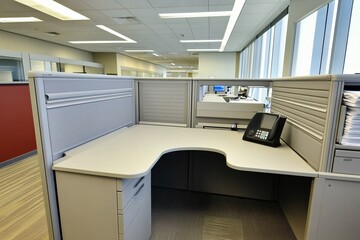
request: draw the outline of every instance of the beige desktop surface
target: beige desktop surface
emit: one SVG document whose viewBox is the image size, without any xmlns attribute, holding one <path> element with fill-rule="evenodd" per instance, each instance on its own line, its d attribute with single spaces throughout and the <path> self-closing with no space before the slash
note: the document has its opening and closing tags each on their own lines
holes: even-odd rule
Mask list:
<svg viewBox="0 0 360 240">
<path fill-rule="evenodd" d="M 226 158 L 227 165 L 234 169 L 245 171 L 271 173 L 312 177 L 317 177 L 318 173 L 314 170 L 298 155 L 289 147 L 283 143 L 280 147 L 274 148 L 242 140 L 243 132 L 220 130 L 142 125 L 136 125 L 132 127 L 119 130 L 83 145 L 70 151 L 66 152 L 66 156 L 53 163 L 53 170 L 79 173 L 120 178 L 132 178 L 142 176 L 149 172 L 161 156 L 168 152 L 183 150 L 201 150 L 217 152 L 223 154 Z"/>
</svg>

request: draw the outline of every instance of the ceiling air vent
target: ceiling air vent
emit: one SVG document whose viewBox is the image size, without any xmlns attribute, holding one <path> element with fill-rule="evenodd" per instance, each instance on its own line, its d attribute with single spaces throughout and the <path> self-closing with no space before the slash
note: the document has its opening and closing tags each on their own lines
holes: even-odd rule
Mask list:
<svg viewBox="0 0 360 240">
<path fill-rule="evenodd" d="M 131 17 L 113 17 L 112 19 L 119 24 L 136 24 L 140 22 L 134 17 L 130 16 Z"/>
<path fill-rule="evenodd" d="M 61 34 L 57 32 L 51 32 L 53 31 L 49 32 L 46 32 L 46 35 L 53 36 L 58 36 Z"/>
</svg>

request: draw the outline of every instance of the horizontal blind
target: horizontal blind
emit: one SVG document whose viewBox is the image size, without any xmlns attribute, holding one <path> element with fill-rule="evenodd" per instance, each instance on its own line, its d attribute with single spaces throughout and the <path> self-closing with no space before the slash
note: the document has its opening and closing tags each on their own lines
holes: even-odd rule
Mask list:
<svg viewBox="0 0 360 240">
<path fill-rule="evenodd" d="M 321 154 L 325 131 L 328 112 L 328 104 L 329 100 L 331 83 L 327 81 L 275 81 L 273 85 L 272 103 L 271 110 L 272 112 L 284 115 L 287 117 L 287 123 L 284 129 L 283 139 L 301 155 L 305 158 L 312 167 L 318 170 L 321 158 Z"/>
<path fill-rule="evenodd" d="M 176 81 L 173 80 L 169 81 L 139 81 L 139 119 L 140 123 L 149 123 L 182 126 L 187 126 L 189 117 L 189 103 L 190 99 L 188 82 L 184 81 Z"/>
</svg>

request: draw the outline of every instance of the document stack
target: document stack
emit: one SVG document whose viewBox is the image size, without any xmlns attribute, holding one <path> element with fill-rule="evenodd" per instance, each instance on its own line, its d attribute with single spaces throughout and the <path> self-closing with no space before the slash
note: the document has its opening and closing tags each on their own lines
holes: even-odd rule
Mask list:
<svg viewBox="0 0 360 240">
<path fill-rule="evenodd" d="M 346 145 L 355 145 L 360 146 L 360 91 L 344 91 L 343 101 L 343 105 L 347 106 L 346 107 L 345 122 L 343 131 L 343 135 L 341 140 L 341 144 Z"/>
</svg>

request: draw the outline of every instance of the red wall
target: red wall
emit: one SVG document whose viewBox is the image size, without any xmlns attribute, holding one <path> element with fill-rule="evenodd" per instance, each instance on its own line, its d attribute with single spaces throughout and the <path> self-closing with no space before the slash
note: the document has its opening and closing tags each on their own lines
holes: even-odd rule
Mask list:
<svg viewBox="0 0 360 240">
<path fill-rule="evenodd" d="M 26 84 L 12 84 L 10 85 L 0 85 L 0 162 L 2 162 L 32 151 L 36 149 L 36 144 L 34 128 L 29 91 L 29 86 Z"/>
</svg>

